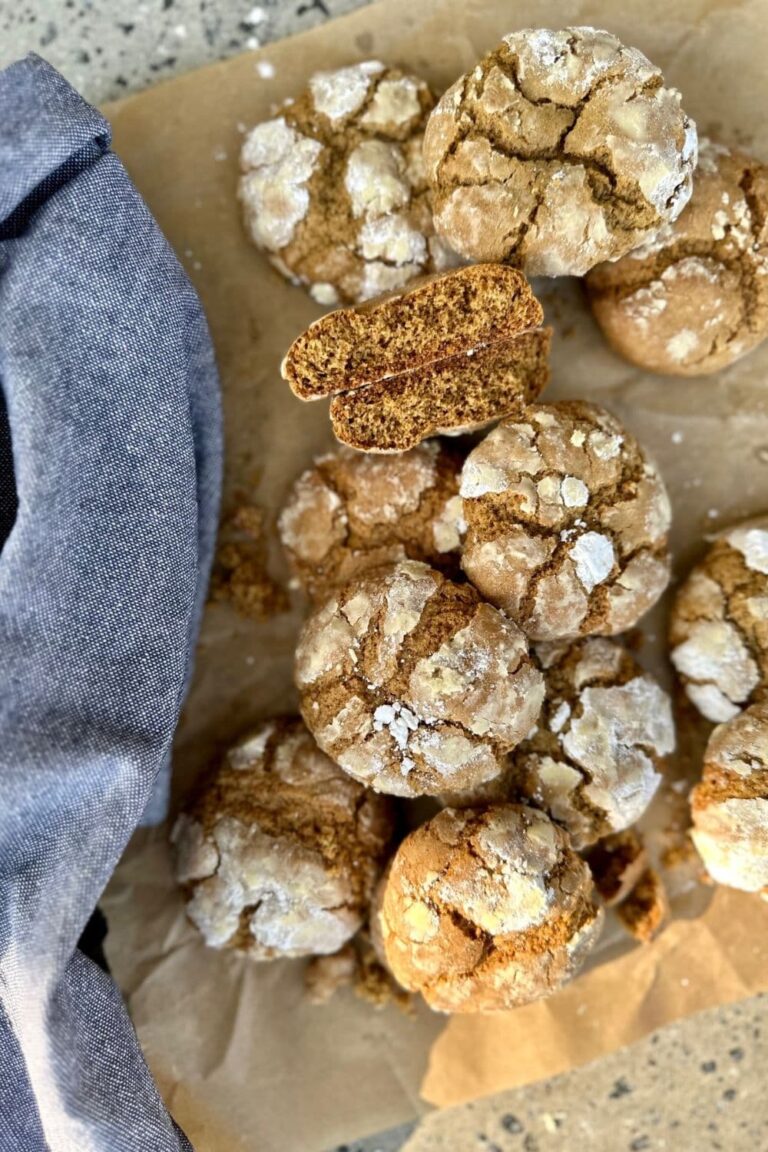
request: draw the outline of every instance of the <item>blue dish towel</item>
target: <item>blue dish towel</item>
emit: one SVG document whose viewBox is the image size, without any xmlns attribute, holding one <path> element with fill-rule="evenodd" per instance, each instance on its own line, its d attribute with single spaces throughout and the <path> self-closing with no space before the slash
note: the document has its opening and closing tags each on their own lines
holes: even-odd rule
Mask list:
<svg viewBox="0 0 768 1152">
<path fill-rule="evenodd" d="M 217 376 L 208 330 L 195 292 L 110 146 L 110 125 L 45 62 L 31 55 L 0 74 L 0 1152 L 163 1152 L 191 1147 L 164 1109 L 119 994 L 109 977 L 76 949 L 77 940 L 131 834 L 151 803 L 158 816 L 170 749 L 188 678 L 214 545 L 222 453 Z"/>
</svg>

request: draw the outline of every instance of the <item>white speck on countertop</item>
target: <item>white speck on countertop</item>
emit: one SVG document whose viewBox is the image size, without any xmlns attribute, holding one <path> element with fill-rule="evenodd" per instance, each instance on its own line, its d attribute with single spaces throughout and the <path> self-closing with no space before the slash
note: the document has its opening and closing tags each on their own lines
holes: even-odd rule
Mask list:
<svg viewBox="0 0 768 1152">
<path fill-rule="evenodd" d="M 172 33 L 176 38 L 181 39 L 186 39 L 188 34 L 186 26 L 183 24 L 178 24 L 171 29 Z"/>
<path fill-rule="evenodd" d="M 261 47 L 261 42 L 257 36 L 251 35 L 246 39 L 245 44 L 245 48 L 248 50 L 256 50 Z"/>
<path fill-rule="evenodd" d="M 253 6 L 243 21 L 252 27 L 256 26 L 264 22 L 268 19 L 268 14 L 261 6 Z"/>
<path fill-rule="evenodd" d="M 255 64 L 255 69 L 259 77 L 267 79 L 275 76 L 275 67 L 269 60 L 260 60 Z"/>
<path fill-rule="evenodd" d="M 674 431 L 671 435 L 671 443 L 678 445 L 682 443 L 684 439 L 684 434 L 680 431 Z"/>
</svg>

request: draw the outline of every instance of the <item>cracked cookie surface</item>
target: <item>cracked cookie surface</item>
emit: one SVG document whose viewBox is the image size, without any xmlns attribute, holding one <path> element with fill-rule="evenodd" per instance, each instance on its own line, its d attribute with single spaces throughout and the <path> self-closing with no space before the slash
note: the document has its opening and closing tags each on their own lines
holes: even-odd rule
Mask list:
<svg viewBox="0 0 768 1152">
<path fill-rule="evenodd" d="M 591 634 L 612 635 L 632 627 L 663 593 L 669 578 L 667 539 L 671 513 L 667 493 L 658 470 L 622 424 L 606 410 L 584 401 L 531 406 L 522 417 L 504 420 L 469 454 L 462 470 L 461 487 L 467 531 L 462 560 L 465 573 L 485 598 L 505 611 L 534 640 L 556 640 Z"/>
<path fill-rule="evenodd" d="M 590 869 L 571 848 L 567 835 L 542 813 L 524 806 L 501 805 L 481 810 L 444 810 L 403 840 L 392 861 L 377 916 L 379 933 L 390 969 L 403 987 L 421 993 L 432 1009 L 447 1012 L 501 1011 L 549 995 L 574 975 L 599 936 L 603 915 L 593 899 Z"/>
<path fill-rule="evenodd" d="M 625 647 L 604 638 L 589 637 L 572 644 L 541 644 L 534 653 L 545 675 L 546 698 L 535 731 L 510 754 L 508 765 L 500 777 L 486 786 L 485 799 L 517 799 L 535 804 L 566 829 L 575 848 L 582 849 L 611 833 L 623 831 L 640 819 L 650 803 L 661 780 L 660 769 L 663 758 L 674 750 L 675 736 L 670 699 L 657 682 L 641 668 Z M 474 793 L 461 802 L 471 805 Z"/>
<path fill-rule="evenodd" d="M 596 319 L 608 341 L 626 359 L 650 371 L 683 376 L 705 375 L 726 367 L 756 347 L 768 334 L 768 168 L 743 153 L 702 139 L 691 200 L 675 222 L 664 226 L 656 237 L 617 262 L 597 266 L 587 277 L 588 296 Z"/>
<path fill-rule="evenodd" d="M 512 784 L 567 829 L 574 847 L 581 849 L 611 833 L 625 830 L 641 818 L 657 791 L 663 758 L 675 749 L 675 732 L 670 699 L 653 677 L 645 673 L 629 652 L 618 643 L 599 637 L 589 637 L 574 644 L 540 644 L 535 653 L 544 671 L 547 696 L 534 734 L 511 754 L 510 775 Z"/>
<path fill-rule="evenodd" d="M 296 653 L 296 679 L 301 698 L 301 712 L 319 745 L 348 773 L 375 790 L 410 797 L 472 787 L 498 775 L 507 752 L 526 736 L 538 716 L 544 693 L 542 676 L 529 657 L 527 641 L 517 626 L 481 599 L 472 586 L 455 584 L 423 563 L 408 561 L 367 573 L 338 590 L 305 624 Z"/>
<path fill-rule="evenodd" d="M 733 719 L 715 728 L 705 752 L 703 778 L 690 794 L 693 820 L 692 839 L 710 875 L 718 883 L 748 891 L 768 890 L 768 704 L 762 702 L 753 705 Z"/>
<path fill-rule="evenodd" d="M 718 535 L 703 558 L 693 569 L 678 591 L 672 608 L 669 633 L 672 661 L 689 698 L 705 717 L 716 724 L 728 721 L 760 696 L 768 679 L 768 516 L 742 522 Z"/>
<path fill-rule="evenodd" d="M 230 749 L 219 768 L 203 784 L 195 799 L 179 816 L 172 831 L 177 879 L 187 894 L 187 913 L 209 946 L 236 948 L 258 960 L 336 952 L 363 924 L 394 826 L 388 801 L 371 794 L 346 775 L 321 752 L 300 719 L 280 719 L 263 723 L 244 741 Z"/>
<path fill-rule="evenodd" d="M 695 125 L 682 110 L 678 91 L 664 86 L 662 74 L 637 49 L 625 47 L 611 33 L 587 27 L 560 30 L 530 29 L 510 34 L 444 94 L 429 117 L 424 142 L 424 162 L 434 197 L 435 225 L 441 237 L 468 259 L 507 261 L 523 268 L 530 275 L 583 275 L 597 263 L 622 256 L 679 215 L 690 196 L 697 141 Z"/>
<path fill-rule="evenodd" d="M 258 125 L 247 135 L 241 151 L 242 174 L 238 192 L 250 237 L 284 276 L 308 287 L 315 301 L 328 306 L 361 301 L 404 286 L 412 277 L 455 265 L 459 259 L 433 231 L 429 193 L 421 157 L 423 129 L 434 99 L 424 81 L 374 61 L 369 61 L 312 76 L 305 92 L 282 108 L 279 117 Z"/>
<path fill-rule="evenodd" d="M 404 454 L 384 457 L 362 454 L 343 447 L 316 460 L 314 467 L 302 474 L 294 486 L 279 519 L 279 533 L 296 578 L 311 599 L 320 603 L 332 590 L 368 569 L 407 558 L 424 561 L 449 572 L 459 571 L 459 550 L 464 527 L 462 502 L 457 489 L 462 459 L 459 453 L 432 440 Z"/>
</svg>

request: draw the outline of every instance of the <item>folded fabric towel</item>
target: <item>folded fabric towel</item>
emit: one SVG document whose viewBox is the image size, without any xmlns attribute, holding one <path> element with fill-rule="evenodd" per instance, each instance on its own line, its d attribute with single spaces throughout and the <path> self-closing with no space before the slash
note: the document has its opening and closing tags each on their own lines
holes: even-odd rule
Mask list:
<svg viewBox="0 0 768 1152">
<path fill-rule="evenodd" d="M 109 977 L 76 949 L 77 940 L 136 824 L 151 802 L 158 817 L 165 789 L 153 790 L 166 765 L 188 678 L 213 550 L 220 487 L 221 435 L 216 371 L 208 330 L 195 292 L 110 146 L 110 125 L 43 61 L 32 55 L 0 73 L 0 1151 L 161 1152 L 191 1147 L 167 1113 L 146 1066 L 120 995 Z"/>
</svg>

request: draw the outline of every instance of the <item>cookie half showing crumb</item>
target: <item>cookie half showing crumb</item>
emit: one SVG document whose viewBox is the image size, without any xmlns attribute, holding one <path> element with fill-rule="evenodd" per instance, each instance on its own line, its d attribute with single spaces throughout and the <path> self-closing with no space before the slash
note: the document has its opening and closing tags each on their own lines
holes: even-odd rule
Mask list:
<svg viewBox="0 0 768 1152">
<path fill-rule="evenodd" d="M 232 748 L 175 823 L 171 837 L 175 852 L 176 878 L 186 891 L 188 915 L 210 947 L 238 949 L 258 960 L 337 952 L 364 922 L 376 881 L 383 867 L 393 831 L 393 812 L 385 799 L 368 793 L 323 754 L 299 719 L 281 719 L 263 723 L 247 739 Z"/>
<path fill-rule="evenodd" d="M 321 602 L 331 591 L 366 570 L 404 559 L 422 560 L 451 574 L 459 572 L 459 550 L 464 529 L 462 503 L 458 493 L 458 479 L 463 458 L 459 452 L 431 440 L 406 453 L 383 458 L 352 451 L 344 446 L 316 460 L 313 468 L 303 473 L 295 484 L 279 518 L 279 533 L 296 579 L 312 601 Z"/>
<path fill-rule="evenodd" d="M 510 339 L 542 325 L 543 311 L 522 274 L 515 270 L 488 264 L 464 268 L 421 283 L 404 294 L 390 296 L 364 307 L 335 311 L 319 319 L 294 341 L 283 362 L 282 374 L 298 397 L 310 400 L 374 384 L 452 357 L 472 353 L 485 346 Z"/>
<path fill-rule="evenodd" d="M 481 810 L 444 810 L 408 836 L 398 848 L 389 870 L 378 920 L 388 965 L 401 986 L 422 994 L 429 1006 L 440 1012 L 480 1012 L 501 1011 L 548 996 L 573 977 L 596 942 L 604 915 L 594 899 L 590 870 L 569 844 L 567 834 L 540 812 L 523 806 L 502 805 Z"/>
<path fill-rule="evenodd" d="M 520 411 L 527 404 L 537 399 L 549 380 L 550 329 L 538 329 L 482 348 L 471 354 L 464 354 L 427 365 L 420 369 L 333 397 L 330 408 L 333 431 L 339 441 L 361 451 L 385 453 L 402 452 L 417 444 L 427 435 L 454 435 L 479 429 L 498 419 Z"/>
<path fill-rule="evenodd" d="M 352 776 L 376 790 L 402 796 L 436 795 L 450 788 L 469 789 L 500 773 L 506 753 L 528 734 L 539 713 L 544 692 L 542 676 L 530 658 L 527 642 L 517 626 L 481 599 L 472 586 L 455 584 L 423 563 L 408 561 L 367 573 L 338 590 L 309 618 L 300 636 L 296 657 L 296 678 L 304 719 L 321 748 Z"/>
<path fill-rule="evenodd" d="M 768 890 L 768 704 L 762 702 L 753 705 L 737 716 L 714 729 L 705 753 L 703 779 L 691 792 L 691 808 L 693 820 L 692 839 L 710 875 L 716 882 L 738 889 L 755 892 Z"/>
<path fill-rule="evenodd" d="M 613 635 L 632 627 L 662 594 L 670 578 L 667 538 L 672 512 L 660 471 L 635 439 L 615 417 L 598 405 L 572 401 L 529 407 L 522 415 L 505 419 L 467 456 L 460 481 L 467 531 L 462 560 L 464 571 L 484 597 L 507 613 L 533 640 L 557 640 L 590 634 Z"/>
<path fill-rule="evenodd" d="M 708 720 L 718 724 L 731 719 L 760 696 L 768 679 L 768 517 L 761 517 L 739 523 L 717 535 L 707 552 L 680 587 L 672 608 L 669 633 L 672 661 L 689 699 Z"/>
<path fill-rule="evenodd" d="M 600 265 L 592 270 L 585 281 L 593 314 L 612 347 L 628 360 L 650 371 L 678 376 L 707 375 L 727 367 L 761 343 L 768 334 L 768 167 L 743 153 L 706 140 L 701 144 L 691 200 L 677 220 L 661 228 L 656 236 L 620 260 Z"/>
</svg>

